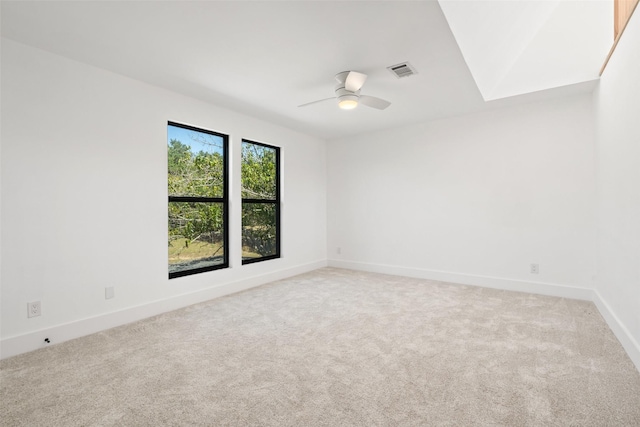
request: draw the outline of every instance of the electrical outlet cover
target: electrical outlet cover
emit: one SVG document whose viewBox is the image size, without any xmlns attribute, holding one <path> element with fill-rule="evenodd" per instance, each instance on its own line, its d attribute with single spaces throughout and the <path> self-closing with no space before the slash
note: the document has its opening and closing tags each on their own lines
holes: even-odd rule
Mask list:
<svg viewBox="0 0 640 427">
<path fill-rule="evenodd" d="M 35 301 L 37 302 L 32 302 L 28 303 L 28 318 L 36 317 L 41 315 L 41 302 L 39 301 Z"/>
</svg>

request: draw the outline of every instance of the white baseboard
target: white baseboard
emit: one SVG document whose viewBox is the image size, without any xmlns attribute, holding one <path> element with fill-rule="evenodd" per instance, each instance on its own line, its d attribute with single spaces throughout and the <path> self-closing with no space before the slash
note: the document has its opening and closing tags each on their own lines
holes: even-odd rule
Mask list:
<svg viewBox="0 0 640 427">
<path fill-rule="evenodd" d="M 593 289 L 540 282 L 536 282 L 460 273 L 387 265 L 329 259 L 328 266 L 333 267 L 409 277 L 433 280 L 475 286 L 505 290 L 524 292 L 559 297 L 591 301 L 593 297 Z"/>
<path fill-rule="evenodd" d="M 184 307 L 248 289 L 327 266 L 327 260 L 321 260 L 235 281 L 202 290 L 144 304 L 101 315 L 54 326 L 20 335 L 6 338 L 0 341 L 0 360 L 44 347 L 44 339 L 49 338 L 51 342 L 56 344 L 147 318 Z"/>
<path fill-rule="evenodd" d="M 640 372 L 640 346 L 597 291 L 586 288 L 538 282 L 532 282 L 494 277 L 404 267 L 338 260 L 321 260 L 235 281 L 195 292 L 181 295 L 89 318 L 83 319 L 4 339 L 0 343 L 0 359 L 6 358 L 38 349 L 44 346 L 44 339 L 48 338 L 56 344 L 188 306 L 245 290 L 327 266 L 363 271 L 433 280 L 498 289 L 524 292 L 590 301 L 594 303 L 609 326 L 623 346 L 636 367 Z"/>
<path fill-rule="evenodd" d="M 593 301 L 594 303 L 612 331 L 620 342 L 639 372 L 640 372 L 640 345 L 634 338 L 629 331 L 619 319 L 602 297 L 597 291 L 594 291 L 594 296 Z"/>
</svg>

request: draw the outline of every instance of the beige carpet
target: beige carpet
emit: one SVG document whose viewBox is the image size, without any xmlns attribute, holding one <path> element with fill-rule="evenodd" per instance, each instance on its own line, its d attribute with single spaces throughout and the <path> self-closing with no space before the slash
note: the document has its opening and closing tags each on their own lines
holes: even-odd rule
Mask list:
<svg viewBox="0 0 640 427">
<path fill-rule="evenodd" d="M 437 282 L 327 268 L 2 361 L 1 363 L 0 422 L 1 426 L 222 426 L 226 425 L 303 426 L 496 426 L 640 426 L 640 375 L 592 303 L 558 298 L 447 284 Z"/>
</svg>

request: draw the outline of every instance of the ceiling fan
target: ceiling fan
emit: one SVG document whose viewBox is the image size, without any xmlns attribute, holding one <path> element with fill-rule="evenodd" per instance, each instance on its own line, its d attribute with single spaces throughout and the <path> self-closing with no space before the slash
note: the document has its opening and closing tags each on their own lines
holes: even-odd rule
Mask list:
<svg viewBox="0 0 640 427">
<path fill-rule="evenodd" d="M 360 94 L 361 89 L 367 78 L 368 75 L 354 71 L 344 71 L 336 75 L 335 78 L 338 82 L 335 88 L 335 96 L 299 105 L 299 107 L 303 107 L 322 102 L 334 99 L 338 99 L 338 106 L 342 109 L 352 109 L 356 107 L 360 104 L 377 109 L 383 110 L 391 104 L 390 102 L 376 97 Z"/>
</svg>

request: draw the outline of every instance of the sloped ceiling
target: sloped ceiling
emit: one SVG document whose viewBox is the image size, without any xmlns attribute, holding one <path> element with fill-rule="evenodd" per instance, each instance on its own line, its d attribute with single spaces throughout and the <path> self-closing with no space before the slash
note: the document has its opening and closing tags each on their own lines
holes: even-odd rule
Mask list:
<svg viewBox="0 0 640 427">
<path fill-rule="evenodd" d="M 605 58 L 598 47 L 587 62 L 566 55 L 583 36 L 591 45 L 605 30 L 585 34 L 583 19 L 592 18 L 598 8 L 589 2 L 576 1 L 585 11 L 564 26 L 554 23 L 569 14 L 556 2 L 516 2 L 519 7 L 499 1 L 464 1 L 440 4 L 437 0 L 419 1 L 20 1 L 0 1 L 2 37 L 221 106 L 324 139 L 332 139 L 508 105 L 590 91 L 594 85 L 586 83 L 530 94 L 523 93 L 592 78 Z M 340 110 L 331 102 L 298 108 L 300 104 L 333 96 L 335 73 L 352 69 L 370 75 L 361 93 L 389 100 L 393 104 L 383 112 L 361 106 L 351 111 Z M 399 80 L 385 68 L 408 60 L 418 71 L 418 75 Z M 564 32 L 550 44 L 549 35 L 560 29 Z M 524 95 L 488 102 L 507 93 Z M 503 26 L 516 20 L 518 25 Z"/>
<path fill-rule="evenodd" d="M 613 0 L 578 1 L 570 0 L 488 0 L 438 0 L 464 58 L 484 99 L 494 100 L 598 79 L 599 70 L 613 42 Z"/>
</svg>

